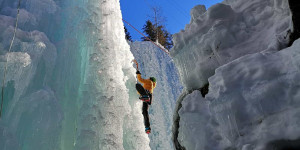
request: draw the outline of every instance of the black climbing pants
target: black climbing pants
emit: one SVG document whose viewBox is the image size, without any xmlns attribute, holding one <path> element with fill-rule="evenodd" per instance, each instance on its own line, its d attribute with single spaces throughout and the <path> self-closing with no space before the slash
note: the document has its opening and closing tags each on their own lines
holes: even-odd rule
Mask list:
<svg viewBox="0 0 300 150">
<path fill-rule="evenodd" d="M 142 113 L 144 117 L 144 123 L 145 127 L 150 127 L 149 115 L 148 114 L 149 104 L 147 102 L 143 102 Z"/>
<path fill-rule="evenodd" d="M 146 102 L 143 102 L 142 111 L 142 113 L 144 117 L 144 123 L 145 127 L 150 127 L 150 123 L 148 111 L 149 107 L 151 103 Z M 150 102 L 152 101 L 152 94 L 149 94 L 150 98 Z"/>
</svg>

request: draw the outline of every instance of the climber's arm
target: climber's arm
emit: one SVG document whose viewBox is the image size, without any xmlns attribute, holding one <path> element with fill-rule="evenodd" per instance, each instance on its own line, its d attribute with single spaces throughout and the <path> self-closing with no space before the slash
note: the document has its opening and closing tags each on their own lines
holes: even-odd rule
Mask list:
<svg viewBox="0 0 300 150">
<path fill-rule="evenodd" d="M 141 73 L 138 71 L 136 72 L 138 81 L 144 84 L 146 81 L 146 79 L 144 79 L 141 77 Z"/>
</svg>

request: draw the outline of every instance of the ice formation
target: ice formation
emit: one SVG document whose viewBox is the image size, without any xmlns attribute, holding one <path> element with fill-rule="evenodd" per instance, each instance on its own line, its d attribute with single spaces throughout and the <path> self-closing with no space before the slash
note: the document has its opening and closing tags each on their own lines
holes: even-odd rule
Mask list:
<svg viewBox="0 0 300 150">
<path fill-rule="evenodd" d="M 289 41 L 289 35 L 293 28 L 288 1 L 272 0 L 256 0 L 252 1 L 240 0 L 227 0 L 220 4 L 216 4 L 207 10 L 202 6 L 196 6 L 192 11 L 192 19 L 190 24 L 182 31 L 174 36 L 175 44 L 171 53 L 180 72 L 181 80 L 189 94 L 184 93 L 177 105 L 178 109 L 178 119 L 179 125 L 177 129 L 178 133 L 176 141 L 183 147 L 187 149 L 201 149 L 217 150 L 230 149 L 253 150 L 262 150 L 292 148 L 299 140 L 300 134 L 299 125 L 299 112 L 300 86 L 297 82 L 300 78 L 300 67 L 299 60 L 300 40 L 295 41 L 291 47 L 286 48 Z M 209 91 L 204 99 L 199 90 L 205 82 L 209 82 Z M 284 147 L 284 141 L 290 142 L 289 147 Z"/>
<path fill-rule="evenodd" d="M 41 0 L 27 0 L 21 2 L 19 21 L 16 37 L 13 44 L 12 53 L 7 51 L 12 38 L 17 10 L 18 1 L 0 0 L 0 80 L 3 81 L 3 72 L 6 60 L 8 60 L 7 77 L 5 81 L 5 88 L 3 116 L 0 121 L 0 150 L 7 150 L 48 150 L 71 149 L 83 150 L 128 149 L 150 149 L 149 144 L 150 140 L 144 132 L 143 121 L 140 108 L 141 102 L 136 100 L 137 94 L 134 88 L 135 80 L 135 71 L 130 61 L 134 58 L 125 39 L 124 29 L 121 17 L 120 5 L 118 0 L 104 1 L 92 0 L 88 1 L 82 0 L 77 1 Z"/>
<path fill-rule="evenodd" d="M 182 90 L 182 87 L 179 80 L 179 75 L 177 70 L 172 60 L 169 55 L 159 48 L 150 42 L 137 42 L 130 43 L 131 50 L 134 56 L 139 63 L 139 67 L 143 78 L 148 78 L 152 76 L 156 78 L 157 82 L 157 86 L 154 90 L 153 95 L 153 102 L 149 110 L 150 121 L 152 132 L 149 136 L 151 149 L 169 150 L 174 149 L 173 144 L 171 139 L 172 135 L 172 124 L 174 109 L 177 97 L 179 96 Z"/>
<path fill-rule="evenodd" d="M 167 54 L 149 42 L 136 42 L 128 44 L 125 39 L 121 14 L 118 0 L 63 1 L 55 0 L 28 0 L 21 3 L 19 22 L 12 52 L 7 51 L 12 38 L 18 2 L 8 0 L 0 0 L 0 73 L 3 73 L 6 60 L 8 67 L 5 88 L 3 116 L 0 121 L 0 150 L 45 150 L 74 149 L 78 150 L 135 149 L 173 149 L 171 138 L 172 117 L 175 100 L 181 91 L 178 75 L 172 60 Z M 261 150 L 271 148 L 278 140 L 296 140 L 299 136 L 299 93 L 299 54 L 300 40 L 296 41 L 291 48 L 286 48 L 292 28 L 291 15 L 287 1 L 277 0 L 227 0 L 206 10 L 204 6 L 197 6 L 191 10 L 192 20 L 183 31 L 174 35 L 174 47 L 171 52 L 186 90 L 182 98 L 181 108 L 178 107 L 179 124 L 177 141 L 187 149 L 205 149 L 216 150 L 230 148 L 249 150 Z M 138 60 L 144 79 L 153 76 L 157 78 L 158 85 L 154 92 L 154 101 L 150 109 L 152 133 L 148 137 L 145 133 L 141 111 L 141 102 L 137 100 L 135 70 L 131 61 L 134 57 Z M 209 81 L 209 92 L 204 99 L 198 89 Z M 0 75 L 1 82 L 4 77 Z"/>
</svg>

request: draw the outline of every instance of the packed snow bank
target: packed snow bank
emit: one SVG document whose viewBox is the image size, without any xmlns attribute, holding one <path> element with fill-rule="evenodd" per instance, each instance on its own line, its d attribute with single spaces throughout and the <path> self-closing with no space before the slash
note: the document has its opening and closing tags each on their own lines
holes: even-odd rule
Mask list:
<svg viewBox="0 0 300 150">
<path fill-rule="evenodd" d="M 206 10 L 205 7 L 200 5 L 195 7 L 191 10 L 191 19 L 190 24 L 186 25 L 185 30 L 173 35 L 174 46 L 171 51 L 172 56 L 181 76 L 181 80 L 183 84 L 188 90 L 201 88 L 206 83 L 208 78 L 214 74 L 214 70 L 218 67 L 247 54 L 251 54 L 262 51 L 274 51 L 282 49 L 289 41 L 289 36 L 288 36 L 292 29 L 291 15 L 288 4 L 288 1 L 276 0 L 265 0 L 267 1 L 255 0 L 250 1 L 248 0 L 228 0 L 213 6 Z"/>
<path fill-rule="evenodd" d="M 300 40 L 296 40 L 292 47 L 271 54 L 257 53 L 245 56 L 218 68 L 214 76 L 209 79 L 210 89 L 205 99 L 203 99 L 200 93 L 196 91 L 186 97 L 182 103 L 183 107 L 180 111 L 180 131 L 178 139 L 185 148 L 190 149 L 221 149 L 230 148 L 260 150 L 267 150 L 266 146 L 270 142 L 278 140 L 294 140 L 300 137 L 300 118 L 298 117 L 300 112 L 300 85 L 298 81 L 300 80 Z"/>
<path fill-rule="evenodd" d="M 207 99 L 212 101 L 212 109 L 215 114 L 216 118 L 220 120 L 220 128 L 227 129 L 224 133 L 231 142 L 236 142 L 237 146 L 241 146 L 247 143 L 258 146 L 269 141 L 281 139 L 295 139 L 300 137 L 299 122 L 299 117 L 295 117 L 300 113 L 300 85 L 298 82 L 300 78 L 300 40 L 296 40 L 292 47 L 273 54 L 265 54 L 259 53 L 246 56 L 233 62 L 221 67 L 216 70 L 216 75 L 209 79 L 211 92 L 207 95 Z M 221 122 L 221 119 L 227 116 L 233 117 L 232 121 Z M 230 123 L 234 123 L 235 120 L 236 130 L 229 127 Z M 261 141 L 256 141 L 258 137 Z M 248 128 L 248 125 L 253 125 Z"/>
<path fill-rule="evenodd" d="M 300 136 L 299 124 L 300 102 L 300 86 L 297 82 L 300 78 L 300 41 L 295 41 L 292 47 L 286 48 L 289 41 L 289 35 L 292 30 L 292 24 L 288 1 L 272 0 L 265 1 L 261 0 L 248 1 L 244 0 L 226 0 L 221 4 L 216 4 L 206 11 L 204 6 L 195 6 L 191 12 L 192 18 L 190 24 L 182 31 L 174 36 L 174 47 L 170 52 L 179 71 L 182 82 L 187 91 L 194 91 L 190 94 L 186 95 L 181 104 L 182 108 L 178 112 L 179 116 L 178 141 L 181 146 L 187 149 L 210 149 L 214 150 L 227 149 L 260 150 L 267 150 L 271 148 L 277 148 L 274 143 L 279 141 L 292 140 L 297 141 Z M 204 99 L 198 89 L 200 88 L 209 81 L 209 92 Z"/>
<path fill-rule="evenodd" d="M 226 139 L 222 139 L 220 131 L 217 127 L 218 124 L 211 115 L 209 107 L 210 102 L 204 99 L 201 95 L 200 91 L 196 90 L 185 97 L 182 102 L 182 107 L 178 113 L 180 117 L 179 127 L 179 132 L 177 140 L 182 146 L 188 150 L 203 150 L 207 149 L 212 150 L 217 150 L 224 149 L 228 144 Z"/>
<path fill-rule="evenodd" d="M 135 100 L 138 96 L 135 89 L 135 72 L 131 62 L 133 56 L 125 39 L 124 28 L 121 17 L 119 1 L 92 0 L 88 1 L 82 0 L 76 1 L 68 0 L 64 1 L 50 0 L 30 0 L 22 1 L 21 5 L 18 28 L 11 52 L 7 52 L 13 35 L 18 2 L 9 0 L 0 0 L 0 78 L 2 82 L 4 69 L 7 60 L 8 68 L 4 88 L 4 94 L 3 115 L 0 121 L 0 150 L 53 150 L 68 149 L 85 150 L 89 149 L 96 150 L 113 149 L 117 150 L 128 149 L 141 149 L 150 150 L 149 139 L 144 132 L 143 122 L 140 107 L 141 103 Z"/>
<path fill-rule="evenodd" d="M 170 56 L 156 46 L 150 42 L 134 42 L 130 44 L 132 53 L 139 64 L 139 68 L 143 78 L 155 77 L 157 81 L 157 86 L 154 90 L 153 95 L 153 101 L 150 107 L 149 112 L 151 128 L 152 130 L 150 136 L 150 143 L 151 149 L 156 149 L 160 150 L 173 149 L 173 146 L 171 138 L 172 132 L 172 119 L 173 111 L 175 107 L 176 100 L 182 91 L 182 87 L 179 80 L 179 75 L 177 70 Z M 135 101 L 138 101 L 138 97 L 134 97 Z M 143 116 L 140 112 L 138 115 Z"/>
</svg>

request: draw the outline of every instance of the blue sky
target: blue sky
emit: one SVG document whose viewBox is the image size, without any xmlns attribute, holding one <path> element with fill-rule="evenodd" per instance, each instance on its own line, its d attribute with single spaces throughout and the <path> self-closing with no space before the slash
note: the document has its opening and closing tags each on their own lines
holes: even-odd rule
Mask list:
<svg viewBox="0 0 300 150">
<path fill-rule="evenodd" d="M 145 24 L 146 20 L 151 19 L 149 16 L 153 15 L 153 10 L 152 12 L 151 7 L 160 7 L 162 14 L 166 19 L 166 21 L 164 21 L 164 25 L 166 25 L 167 30 L 172 34 L 179 32 L 182 29 L 184 29 L 184 26 L 189 23 L 190 19 L 190 15 L 189 13 L 192 8 L 196 5 L 200 4 L 205 5 L 207 9 L 212 5 L 220 2 L 223 0 L 120 0 L 122 14 L 124 19 L 130 23 L 136 28 L 142 32 L 143 25 Z M 133 40 L 140 40 L 141 35 L 129 26 L 125 24 L 132 37 Z"/>
</svg>

